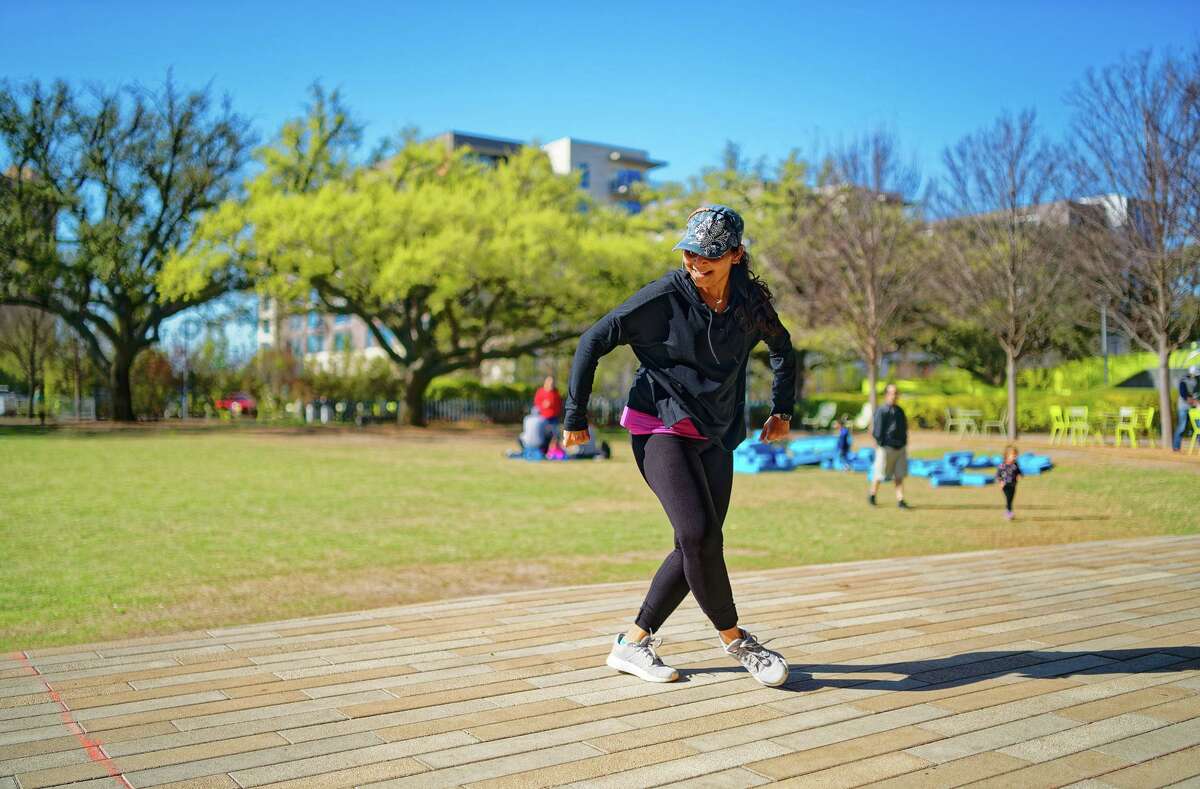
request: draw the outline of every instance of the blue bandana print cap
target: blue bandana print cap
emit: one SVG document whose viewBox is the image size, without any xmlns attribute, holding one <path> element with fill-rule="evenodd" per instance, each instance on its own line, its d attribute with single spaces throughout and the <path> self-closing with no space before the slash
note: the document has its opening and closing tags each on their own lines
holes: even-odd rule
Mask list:
<svg viewBox="0 0 1200 789">
<path fill-rule="evenodd" d="M 686 250 L 707 258 L 718 258 L 741 244 L 744 222 L 738 213 L 731 208 L 720 204 L 707 206 L 698 210 L 689 218 L 683 238 L 674 246 L 674 250 Z"/>
</svg>

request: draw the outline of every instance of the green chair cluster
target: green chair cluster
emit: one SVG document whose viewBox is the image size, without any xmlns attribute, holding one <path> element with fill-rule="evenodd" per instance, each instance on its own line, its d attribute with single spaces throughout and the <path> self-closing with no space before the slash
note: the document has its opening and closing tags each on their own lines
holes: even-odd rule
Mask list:
<svg viewBox="0 0 1200 789">
<path fill-rule="evenodd" d="M 1116 412 L 1106 411 L 1091 413 L 1088 406 L 1069 406 L 1051 405 L 1049 409 L 1051 425 L 1051 443 L 1057 443 L 1065 439 L 1072 445 L 1084 445 L 1090 441 L 1104 446 L 1106 433 L 1111 432 L 1114 438 L 1114 446 L 1122 446 L 1122 438 L 1127 438 L 1131 448 L 1139 446 L 1139 435 L 1144 434 L 1148 445 L 1153 445 L 1152 428 L 1155 408 L 1120 407 Z"/>
<path fill-rule="evenodd" d="M 989 419 L 984 417 L 983 411 L 977 409 L 955 408 L 946 407 L 944 424 L 946 432 L 957 432 L 960 438 L 970 435 L 981 435 L 986 436 L 993 427 L 1002 436 L 1006 434 L 1009 416 L 1007 408 L 1002 411 L 998 417 Z"/>
</svg>

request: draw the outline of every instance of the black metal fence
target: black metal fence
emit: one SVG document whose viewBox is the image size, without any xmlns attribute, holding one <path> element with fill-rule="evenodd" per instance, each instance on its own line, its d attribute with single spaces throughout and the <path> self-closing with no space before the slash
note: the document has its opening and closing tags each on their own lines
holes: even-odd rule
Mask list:
<svg viewBox="0 0 1200 789">
<path fill-rule="evenodd" d="M 445 422 L 476 421 L 500 424 L 519 424 L 532 408 L 532 403 L 525 399 L 493 399 L 483 400 L 461 399 L 446 399 L 426 402 L 424 415 L 427 422 Z M 624 398 L 614 398 L 592 397 L 589 404 L 589 415 L 592 422 L 600 426 L 617 425 L 625 402 Z"/>
</svg>

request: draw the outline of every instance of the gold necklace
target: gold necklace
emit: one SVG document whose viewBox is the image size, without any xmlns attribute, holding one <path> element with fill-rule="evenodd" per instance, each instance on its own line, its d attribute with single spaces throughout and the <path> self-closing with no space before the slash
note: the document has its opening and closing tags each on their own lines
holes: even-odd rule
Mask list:
<svg viewBox="0 0 1200 789">
<path fill-rule="evenodd" d="M 724 298 L 716 298 L 712 300 L 712 303 L 708 303 L 710 298 L 705 292 L 701 290 L 702 296 L 707 304 L 709 304 L 710 308 L 719 311 L 723 311 L 718 309 L 724 302 Z"/>
</svg>

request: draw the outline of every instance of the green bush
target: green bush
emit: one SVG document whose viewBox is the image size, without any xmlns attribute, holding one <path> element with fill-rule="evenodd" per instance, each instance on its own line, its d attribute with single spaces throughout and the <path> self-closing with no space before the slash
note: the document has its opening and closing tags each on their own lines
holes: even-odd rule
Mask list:
<svg viewBox="0 0 1200 789">
<path fill-rule="evenodd" d="M 975 394 L 984 395 L 1000 390 L 981 382 L 965 370 L 946 366 L 941 368 L 929 377 L 913 379 L 879 379 L 877 392 L 881 395 L 888 384 L 895 384 L 902 395 L 933 394 Z M 864 380 L 861 387 L 861 394 L 865 396 L 869 391 L 869 384 Z"/>
<path fill-rule="evenodd" d="M 179 397 L 179 383 L 169 360 L 165 354 L 156 348 L 150 348 L 145 350 L 136 357 L 131 372 L 132 396 L 134 412 L 140 417 L 159 419 L 163 418 L 168 402 Z"/>
<path fill-rule="evenodd" d="M 1050 367 L 1026 369 L 1018 372 L 1018 381 L 1021 386 L 1066 395 L 1104 387 L 1103 357 L 1090 357 L 1066 362 Z M 1109 356 L 1109 380 L 1111 384 L 1117 384 L 1144 370 L 1157 367 L 1157 358 L 1150 352 Z"/>
<path fill-rule="evenodd" d="M 797 403 L 795 419 L 799 420 L 803 416 L 815 416 L 822 403 L 831 401 L 837 404 L 836 417 L 848 416 L 851 420 L 857 416 L 868 399 L 867 395 L 851 392 L 824 392 L 809 398 L 804 398 Z"/>
<path fill-rule="evenodd" d="M 469 378 L 445 376 L 433 379 L 426 392 L 426 400 L 461 399 L 477 400 L 481 401 L 503 399 L 525 399 L 531 402 L 538 385 L 520 383 L 512 384 L 484 384 Z"/>
<path fill-rule="evenodd" d="M 1098 356 L 1064 362 L 1051 367 L 1029 369 L 1018 372 L 1018 381 L 1021 386 L 1053 392 L 1064 395 L 1104 388 L 1104 359 Z M 1156 354 L 1141 352 L 1109 356 L 1109 383 L 1115 385 L 1145 370 L 1157 370 L 1158 360 Z M 1196 342 L 1172 353 L 1170 359 L 1170 367 L 1180 367 L 1196 348 Z"/>
<path fill-rule="evenodd" d="M 1065 396 L 1046 392 L 1027 390 L 1018 390 L 1018 427 L 1021 432 L 1048 432 L 1050 428 L 1050 405 L 1071 406 L 1087 406 L 1092 414 L 1107 411 L 1115 412 L 1121 407 L 1147 408 L 1157 406 L 1157 394 L 1151 390 L 1128 390 L 1109 388 Z M 902 403 L 911 424 L 927 428 L 944 429 L 947 408 L 962 408 L 982 411 L 983 419 L 997 419 L 1007 406 L 1007 395 L 1002 391 L 987 395 L 919 395 L 902 399 Z"/>
</svg>

